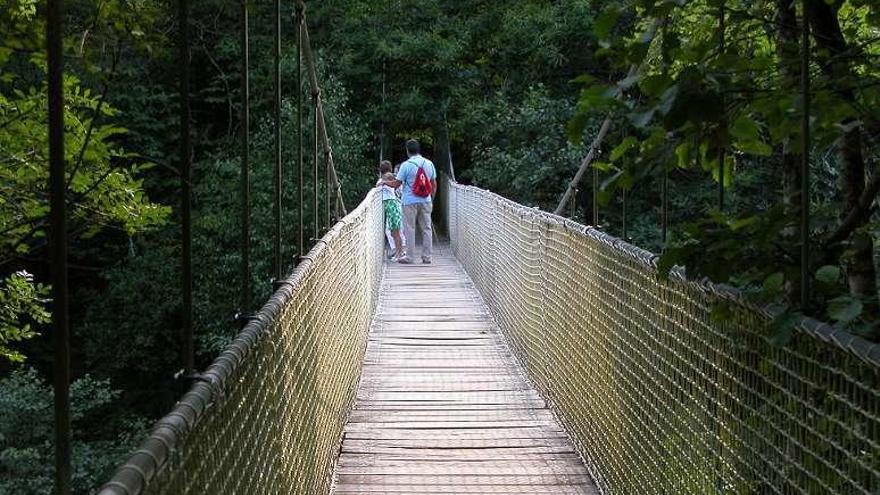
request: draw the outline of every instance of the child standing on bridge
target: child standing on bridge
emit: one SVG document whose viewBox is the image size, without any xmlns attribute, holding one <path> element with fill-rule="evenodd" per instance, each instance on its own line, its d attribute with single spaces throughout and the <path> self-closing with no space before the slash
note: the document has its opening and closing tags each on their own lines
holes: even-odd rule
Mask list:
<svg viewBox="0 0 880 495">
<path fill-rule="evenodd" d="M 394 242 L 394 259 L 399 260 L 405 256 L 400 231 L 402 223 L 402 213 L 400 201 L 396 193 L 395 189 L 385 183 L 386 180 L 394 179 L 393 166 L 391 162 L 387 160 L 380 161 L 380 176 L 376 187 L 381 187 L 384 213 L 386 224 L 386 229 L 389 231 Z"/>
</svg>

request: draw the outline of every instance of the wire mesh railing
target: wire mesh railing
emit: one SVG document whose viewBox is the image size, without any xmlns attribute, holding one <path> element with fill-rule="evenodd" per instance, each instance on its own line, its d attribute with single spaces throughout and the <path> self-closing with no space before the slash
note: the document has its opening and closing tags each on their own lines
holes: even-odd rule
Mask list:
<svg viewBox="0 0 880 495">
<path fill-rule="evenodd" d="M 207 370 L 171 413 L 158 422 L 147 441 L 100 491 L 100 495 L 171 494 L 307 494 L 328 493 L 342 429 L 352 406 L 382 274 L 383 214 L 380 198 L 373 190 L 358 208 L 335 225 L 316 245 L 249 324 Z"/>
<path fill-rule="evenodd" d="M 447 224 L 455 253 L 477 285 L 535 385 L 548 400 L 577 445 L 599 487 L 607 493 L 880 494 L 880 346 L 811 320 L 803 321 L 789 344 L 780 347 L 770 343 L 770 316 L 740 300 L 737 294 L 722 287 L 685 281 L 679 271 L 664 279 L 658 275 L 653 255 L 603 233 L 565 219 L 511 202 L 484 190 L 450 182 L 445 185 Z M 728 309 L 723 320 L 711 314 L 720 303 Z"/>
</svg>

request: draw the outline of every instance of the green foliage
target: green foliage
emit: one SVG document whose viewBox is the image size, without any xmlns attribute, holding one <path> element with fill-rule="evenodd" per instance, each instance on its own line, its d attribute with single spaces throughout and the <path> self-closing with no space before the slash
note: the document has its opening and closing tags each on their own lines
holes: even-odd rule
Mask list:
<svg viewBox="0 0 880 495">
<path fill-rule="evenodd" d="M 42 324 L 47 323 L 51 318 L 45 306 L 48 289 L 43 285 L 34 283 L 33 276 L 25 271 L 19 271 L 7 277 L 0 288 L 0 357 L 13 362 L 22 362 L 26 358 L 23 354 L 10 347 L 12 343 L 23 341 L 31 338 L 36 335 L 31 323 Z"/>
<path fill-rule="evenodd" d="M 573 112 L 572 103 L 562 98 L 553 98 L 544 86 L 537 86 L 527 91 L 521 103 L 514 105 L 508 104 L 504 95 L 498 94 L 472 107 L 469 119 L 473 126 L 480 126 L 483 130 L 476 138 L 471 154 L 472 166 L 463 173 L 463 177 L 506 197 L 513 197 L 526 204 L 552 209 L 558 199 L 558 191 L 562 189 L 576 169 L 578 163 L 586 151 L 584 147 L 570 144 L 561 130 Z"/>
<path fill-rule="evenodd" d="M 19 262 L 21 258 L 44 250 L 47 240 L 48 206 L 48 108 L 45 81 L 42 76 L 46 69 L 45 57 L 37 48 L 42 46 L 43 30 L 33 1 L 7 1 L 7 13 L 1 16 L 0 57 L 0 205 L 0 264 Z M 74 239 L 88 239 L 107 229 L 118 229 L 128 235 L 162 225 L 171 210 L 149 201 L 138 176 L 149 169 L 149 164 L 132 156 L 122 145 L 126 130 L 117 124 L 117 112 L 76 75 L 68 71 L 63 81 L 65 96 L 65 160 L 68 165 L 68 191 L 71 208 L 70 229 Z M 21 353 L 10 349 L 6 344 L 34 337 L 37 325 L 48 323 L 48 315 L 43 307 L 46 288 L 33 280 L 33 276 L 18 272 L 5 278 L 5 286 L 0 294 L 0 356 L 16 361 L 25 359 Z M 104 15 L 112 16 L 125 8 L 117 2 L 103 2 Z M 81 61 L 87 64 L 90 60 L 84 41 L 80 48 Z M 86 8 L 87 2 L 77 7 Z"/>
<path fill-rule="evenodd" d="M 779 166 L 797 167 L 801 150 L 798 26 L 787 36 L 778 10 L 783 3 L 704 0 L 689 2 L 660 0 L 637 3 L 607 2 L 593 27 L 602 47 L 597 54 L 616 71 L 609 79 L 589 73 L 575 79 L 582 89 L 567 129 L 574 143 L 593 137 L 584 128 L 587 119 L 613 113 L 619 134 L 610 136 L 611 155 L 593 164 L 603 178 L 601 198 L 607 205 L 624 190 L 652 188 L 663 172 L 670 177 L 672 240 L 666 245 L 661 264 L 666 271 L 675 263 L 685 266 L 689 276 L 735 285 L 762 303 L 784 300 L 797 305 L 800 282 L 796 185 L 785 185 Z M 853 186 L 843 181 L 856 153 L 864 158 L 866 166 L 875 166 L 878 149 L 875 141 L 853 141 L 851 130 L 864 124 L 864 136 L 876 134 L 880 127 L 877 61 L 880 49 L 876 34 L 877 8 L 860 1 L 837 1 L 827 11 L 810 11 L 811 23 L 840 24 L 847 52 L 832 54 L 814 31 L 811 106 L 812 157 L 816 193 L 811 197 L 813 254 L 819 264 L 810 268 L 815 289 L 808 312 L 866 334 L 874 332 L 878 293 L 859 294 L 846 268 L 871 251 L 871 241 L 863 228 L 840 246 L 821 243 L 846 214 L 844 199 Z M 645 211 L 657 200 L 635 200 L 634 238 L 649 240 L 655 236 L 643 231 Z M 715 192 L 720 181 L 726 189 L 725 214 L 718 213 Z M 724 47 L 718 22 L 722 7 L 725 15 Z M 803 13 L 793 9 L 791 13 L 799 23 Z M 684 191 L 688 205 L 677 198 Z"/>
<path fill-rule="evenodd" d="M 52 390 L 34 369 L 25 368 L 14 371 L 7 377 L 0 380 L 0 493 L 29 495 L 48 494 L 52 492 L 54 459 Z M 141 435 L 147 425 L 143 420 L 133 416 L 115 418 L 108 422 L 107 410 L 119 398 L 119 391 L 112 389 L 108 381 L 95 379 L 87 375 L 71 384 L 71 416 L 74 434 L 73 453 L 73 485 L 76 493 L 85 493 L 98 485 L 111 474 L 118 459 L 129 452 L 131 439 Z"/>
<path fill-rule="evenodd" d="M 129 391 L 127 400 L 145 414 L 160 415 L 175 401 L 172 377 L 180 368 L 177 352 L 180 326 L 179 240 L 176 228 L 138 236 L 131 251 L 105 272 L 106 290 L 82 292 L 81 297 L 89 303 L 85 323 L 80 330 L 86 366 Z M 195 325 L 199 362 L 206 366 L 238 330 L 232 320 L 239 300 L 240 206 L 238 195 L 240 164 L 235 143 L 230 143 L 195 164 L 194 260 L 195 288 Z M 271 120 L 262 118 L 256 124 L 251 137 L 251 233 L 251 296 L 256 308 L 269 297 L 272 226 L 272 200 L 273 129 Z M 360 158 L 368 136 L 362 123 L 346 106 L 348 92 L 333 77 L 324 77 L 323 97 L 335 158 L 347 205 L 353 209 L 374 182 L 374 166 Z M 293 268 L 298 237 L 295 155 L 295 108 L 287 100 L 282 108 L 282 143 L 285 160 L 285 186 L 283 236 L 283 260 L 286 271 Z M 305 235 L 308 249 L 313 230 L 312 157 L 306 145 L 305 166 Z M 322 185 L 319 206 L 323 230 L 324 194 Z M 305 133 L 305 144 L 311 143 L 311 134 Z"/>
</svg>

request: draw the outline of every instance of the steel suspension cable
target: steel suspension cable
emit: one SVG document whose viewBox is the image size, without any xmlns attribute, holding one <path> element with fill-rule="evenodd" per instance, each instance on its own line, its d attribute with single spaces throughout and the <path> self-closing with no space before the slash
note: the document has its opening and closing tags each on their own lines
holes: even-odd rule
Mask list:
<svg viewBox="0 0 880 495">
<path fill-rule="evenodd" d="M 241 161 L 240 184 L 241 231 L 240 248 L 241 252 L 240 281 L 240 316 L 246 315 L 249 311 L 251 305 L 250 282 L 250 188 L 249 165 L 249 66 L 248 13 L 248 0 L 241 0 L 241 48 L 242 52 L 241 79 L 242 104 L 241 111 Z"/>
<path fill-rule="evenodd" d="M 71 427 L 70 404 L 70 342 L 68 314 L 67 218 L 64 141 L 63 44 L 63 0 L 48 0 L 46 15 L 48 110 L 48 124 L 51 261 L 52 281 L 52 318 L 54 349 L 53 392 L 55 427 L 54 435 L 55 459 L 55 494 L 60 495 L 69 495 L 71 491 Z"/>
<path fill-rule="evenodd" d="M 303 11 L 301 6 L 297 4 L 295 17 L 296 31 L 296 69 L 297 73 L 296 77 L 297 133 L 297 160 L 298 182 L 298 254 L 299 258 L 305 255 L 304 231 L 304 190 L 303 143 L 302 80 L 302 52 L 301 48 L 302 40 L 302 29 Z"/>
<path fill-rule="evenodd" d="M 725 145 L 721 138 L 726 134 L 726 129 L 719 129 L 718 171 L 718 205 L 719 211 L 723 211 L 725 204 L 725 186 L 724 182 L 726 173 L 725 168 L 726 152 Z M 723 57 L 725 50 L 726 40 L 725 13 L 725 0 L 720 0 L 718 17 L 719 21 L 719 54 Z M 722 110 L 722 114 L 720 127 L 726 127 L 726 112 L 727 110 L 724 96 L 722 92 L 721 98 Z"/>
<path fill-rule="evenodd" d="M 801 245 L 801 288 L 801 307 L 803 311 L 807 310 L 810 300 L 810 248 L 809 244 L 810 232 L 810 158 L 809 153 L 811 144 L 810 127 L 810 32 L 808 16 L 808 0 L 802 0 L 803 17 L 802 22 L 801 83 L 802 103 L 802 120 L 801 124 L 802 140 L 801 167 L 801 214 L 800 223 Z"/>
<path fill-rule="evenodd" d="M 324 204 L 325 208 L 325 225 L 328 230 L 332 226 L 331 211 L 331 170 L 329 157 L 327 155 L 327 150 L 325 147 L 324 154 L 324 174 L 325 178 L 324 183 L 325 200 Z"/>
<path fill-rule="evenodd" d="M 282 186 L 282 174 L 281 117 L 281 96 L 282 92 L 281 85 L 281 4 L 280 0 L 274 0 L 274 17 L 273 21 L 274 35 L 274 156 L 273 183 L 273 258 L 272 275 L 274 279 L 274 283 L 278 283 L 282 278 L 282 197 L 283 193 Z"/>
<path fill-rule="evenodd" d="M 318 83 L 316 61 L 311 47 L 308 29 L 306 21 L 305 6 L 303 0 L 297 0 L 303 11 L 302 38 L 302 48 L 312 94 L 315 102 L 318 131 L 318 135 L 324 150 L 325 157 L 329 161 L 330 183 L 334 190 L 335 200 L 335 208 L 343 214 L 347 212 L 342 196 L 340 183 L 337 175 L 323 110 L 320 87 Z"/>
<path fill-rule="evenodd" d="M 313 119 L 312 134 L 313 182 L 313 223 L 314 229 L 313 242 L 317 242 L 320 237 L 319 199 L 319 180 L 320 182 L 319 169 L 318 140 L 318 94 L 313 91 L 312 98 Z"/>
<path fill-rule="evenodd" d="M 179 138 L 181 199 L 181 245 L 182 297 L 183 309 L 180 353 L 185 376 L 193 376 L 194 370 L 193 305 L 192 238 L 192 149 L 190 123 L 191 119 L 190 80 L 189 4 L 189 0 L 178 0 L 179 57 L 181 66 L 179 95 L 181 108 Z"/>
</svg>

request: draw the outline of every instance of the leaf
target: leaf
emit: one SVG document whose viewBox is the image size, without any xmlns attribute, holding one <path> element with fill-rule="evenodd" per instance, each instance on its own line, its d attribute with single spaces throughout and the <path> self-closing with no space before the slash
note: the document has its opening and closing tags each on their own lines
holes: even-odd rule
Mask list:
<svg viewBox="0 0 880 495">
<path fill-rule="evenodd" d="M 627 153 L 631 149 L 638 144 L 638 140 L 632 136 L 628 136 L 617 146 L 613 149 L 610 155 L 610 161 L 614 162 Z"/>
<path fill-rule="evenodd" d="M 769 145 L 761 141 L 750 141 L 746 142 L 738 141 L 733 144 L 735 148 L 742 152 L 759 156 L 768 156 L 772 154 L 772 147 Z"/>
<path fill-rule="evenodd" d="M 690 163 L 690 151 L 691 147 L 689 142 L 684 142 L 676 147 L 675 153 L 677 158 L 677 167 L 683 169 L 688 167 Z"/>
<path fill-rule="evenodd" d="M 795 326 L 799 319 L 798 315 L 789 311 L 785 311 L 774 318 L 770 323 L 770 335 L 769 340 L 772 345 L 779 347 L 784 347 L 790 343 L 794 334 Z"/>
<path fill-rule="evenodd" d="M 730 134 L 735 138 L 733 144 L 735 148 L 745 153 L 761 156 L 769 156 L 772 152 L 772 148 L 767 144 L 762 141 L 761 129 L 757 123 L 748 115 L 741 115 L 730 127 Z"/>
<path fill-rule="evenodd" d="M 839 266 L 825 265 L 818 269 L 815 276 L 816 280 L 822 284 L 831 285 L 835 284 L 840 280 L 841 272 Z"/>
<path fill-rule="evenodd" d="M 728 301 L 721 300 L 711 305 L 710 320 L 716 323 L 722 323 L 733 317 L 733 305 Z"/>
<path fill-rule="evenodd" d="M 782 292 L 784 285 L 784 274 L 780 272 L 776 272 L 765 278 L 762 285 L 763 287 L 764 294 L 771 297 L 779 294 Z"/>
<path fill-rule="evenodd" d="M 836 321 L 847 323 L 852 321 L 859 317 L 862 313 L 863 305 L 861 301 L 848 295 L 843 295 L 829 301 L 827 311 L 830 318 Z"/>
<path fill-rule="evenodd" d="M 682 247 L 672 247 L 663 252 L 657 261 L 657 269 L 661 278 L 666 279 L 672 269 L 677 265 L 684 265 L 686 257 L 686 249 Z"/>
<path fill-rule="evenodd" d="M 601 40 L 607 39 L 611 33 L 612 29 L 616 26 L 620 13 L 619 6 L 610 6 L 603 11 L 596 19 L 593 25 L 593 30 L 597 38 Z"/>
</svg>

